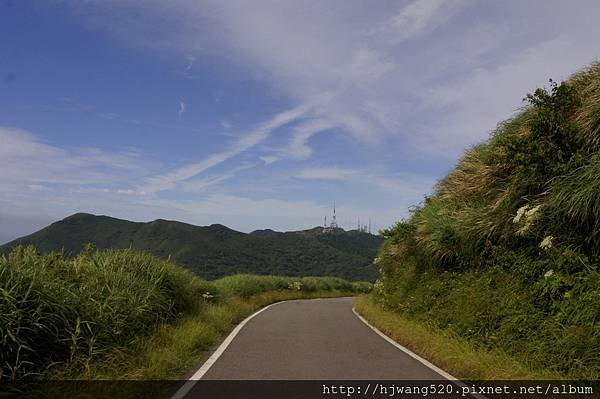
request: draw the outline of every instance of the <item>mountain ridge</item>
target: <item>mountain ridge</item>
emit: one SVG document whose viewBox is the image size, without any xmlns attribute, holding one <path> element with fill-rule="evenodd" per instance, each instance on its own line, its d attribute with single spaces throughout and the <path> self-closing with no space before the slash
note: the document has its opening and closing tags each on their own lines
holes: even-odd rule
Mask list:
<svg viewBox="0 0 600 399">
<path fill-rule="evenodd" d="M 236 273 L 273 274 L 296 276 L 314 275 L 318 276 L 329 275 L 354 280 L 374 280 L 377 276 L 377 271 L 372 262 L 382 241 L 380 237 L 354 230 L 348 231 L 341 230 L 331 233 L 323 233 L 323 228 L 319 227 L 300 231 L 280 232 L 270 229 L 256 230 L 250 233 L 239 232 L 221 224 L 212 224 L 208 226 L 198 226 L 178 221 L 159 219 L 148 222 L 135 222 L 104 215 L 94 215 L 87 213 L 75 213 L 38 231 L 0 246 L 0 253 L 7 253 L 16 245 L 33 245 L 42 253 L 62 251 L 69 257 L 79 253 L 88 242 L 100 249 L 115 248 L 132 248 L 149 252 L 161 258 L 170 258 L 175 262 L 202 277 L 212 279 Z"/>
</svg>

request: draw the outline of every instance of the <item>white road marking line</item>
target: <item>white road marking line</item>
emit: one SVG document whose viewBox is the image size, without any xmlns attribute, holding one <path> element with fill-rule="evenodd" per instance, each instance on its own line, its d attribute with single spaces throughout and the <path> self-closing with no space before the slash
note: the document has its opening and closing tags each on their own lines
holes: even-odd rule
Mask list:
<svg viewBox="0 0 600 399">
<path fill-rule="evenodd" d="M 468 386 L 460 380 L 423 358 L 413 352 L 407 348 L 399 344 L 391 338 L 372 325 L 357 312 L 353 306 L 352 311 L 359 319 L 381 337 L 387 341 L 394 346 L 432 370 L 448 380 L 450 380 L 457 385 L 468 388 Z M 482 395 L 478 394 L 470 394 L 470 396 L 480 399 L 486 399 L 486 397 Z"/>
<path fill-rule="evenodd" d="M 182 387 L 170 398 L 173 399 L 182 399 L 186 396 L 196 383 L 199 379 L 200 380 L 219 358 L 227 348 L 246 323 L 259 314 L 273 306 L 288 301 L 281 301 L 269 305 L 257 311 L 249 316 L 237 325 L 234 329 L 221 344 L 216 350 Z"/>
<path fill-rule="evenodd" d="M 259 314 L 273 306 L 286 302 L 294 301 L 296 300 L 286 300 L 271 304 L 255 312 L 238 324 L 217 349 L 206 361 L 170 399 L 182 399 L 190 392 L 193 387 L 208 371 L 220 357 L 247 322 Z M 352 312 L 365 324 L 380 336 L 400 350 L 447 379 L 452 381 L 461 386 L 467 386 L 455 377 L 422 358 L 408 349 L 402 346 L 373 326 L 357 312 L 353 306 Z M 473 395 L 476 397 L 483 397 L 479 395 Z"/>
<path fill-rule="evenodd" d="M 380 336 L 387 341 L 405 353 L 421 363 L 432 370 L 449 380 L 458 381 L 458 378 L 455 377 L 446 372 L 425 359 L 419 356 L 405 347 L 399 344 L 391 338 L 386 335 L 377 328 L 373 326 L 356 311 L 354 306 L 351 311 L 365 324 Z"/>
</svg>

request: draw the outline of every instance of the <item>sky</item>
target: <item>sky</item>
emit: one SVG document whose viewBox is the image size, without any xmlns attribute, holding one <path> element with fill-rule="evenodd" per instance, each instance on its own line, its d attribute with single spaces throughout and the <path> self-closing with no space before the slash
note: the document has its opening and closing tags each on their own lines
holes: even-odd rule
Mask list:
<svg viewBox="0 0 600 399">
<path fill-rule="evenodd" d="M 600 1 L 509 0 L 505 1 L 434 0 L 388 1 L 319 0 L 252 1 L 0 0 L 0 242 L 9 241 L 79 211 L 139 221 L 170 219 L 201 225 L 220 223 L 245 233 L 256 229 L 299 230 L 322 224 L 335 202 L 339 225 L 347 230 L 371 219 L 374 231 L 394 224 L 434 190 L 435 185 L 456 163 L 464 150 L 486 139 L 498 123 L 521 110 L 526 93 L 547 84 L 549 78 L 562 80 L 600 58 Z"/>
</svg>

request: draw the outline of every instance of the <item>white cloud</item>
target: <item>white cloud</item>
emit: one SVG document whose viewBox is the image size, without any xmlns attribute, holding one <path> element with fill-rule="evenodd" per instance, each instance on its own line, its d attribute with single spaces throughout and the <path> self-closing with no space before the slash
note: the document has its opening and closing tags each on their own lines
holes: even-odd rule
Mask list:
<svg viewBox="0 0 600 399">
<path fill-rule="evenodd" d="M 272 155 L 269 155 L 265 156 L 260 156 L 259 159 L 260 159 L 267 165 L 271 164 L 281 159 L 280 158 L 280 157 Z"/>
<path fill-rule="evenodd" d="M 363 33 L 365 36 L 376 35 L 384 35 L 389 36 L 392 43 L 396 43 L 405 40 L 426 30 L 433 30 L 432 21 L 439 13 L 446 0 L 417 0 L 402 8 L 400 11 L 385 21 L 375 28 Z"/>
<path fill-rule="evenodd" d="M 105 184 L 110 185 L 128 180 L 131 173 L 141 173 L 150 167 L 148 163 L 140 158 L 137 153 L 129 152 L 112 153 L 96 148 L 77 148 L 65 149 L 46 143 L 34 134 L 21 130 L 0 126 L 0 185 L 28 185 L 39 188 L 51 184 L 82 185 L 89 184 Z"/>
<path fill-rule="evenodd" d="M 190 54 L 187 58 L 188 63 L 185 68 L 185 71 L 187 71 L 191 70 L 196 60 L 195 56 L 194 56 Z"/>
<path fill-rule="evenodd" d="M 225 128 L 228 129 L 230 129 L 232 126 L 230 122 L 226 120 L 220 120 L 220 125 Z"/>
<path fill-rule="evenodd" d="M 311 156 L 312 152 L 311 148 L 307 144 L 307 142 L 311 137 L 320 132 L 336 127 L 337 124 L 325 118 L 319 118 L 317 119 L 310 119 L 296 126 L 292 130 L 292 138 L 285 151 L 286 153 L 294 158 L 301 159 L 305 159 Z"/>
<path fill-rule="evenodd" d="M 383 144 L 389 136 L 402 136 L 405 147 L 429 157 L 440 155 L 456 156 L 458 150 L 487 136 L 487 131 L 516 108 L 527 87 L 541 76 L 572 71 L 598 56 L 599 45 L 588 41 L 600 33 L 597 25 L 591 16 L 598 10 L 597 3 L 581 1 L 576 8 L 556 1 L 499 3 L 485 7 L 469 0 L 416 0 L 397 6 L 393 4 L 338 1 L 274 2 L 270 1 L 232 2 L 211 1 L 209 7 L 193 1 L 177 0 L 167 4 L 159 2 L 143 6 L 133 1 L 111 2 L 111 8 L 126 3 L 120 18 L 110 21 L 110 26 L 121 38 L 158 49 L 189 54 L 191 49 L 209 57 L 223 58 L 238 65 L 251 78 L 270 85 L 298 104 L 308 104 L 326 92 L 330 98 L 305 116 L 328 121 L 361 141 Z M 565 34 L 573 38 L 571 42 L 557 41 L 553 53 L 539 53 L 533 68 L 518 71 L 529 51 L 535 51 L 543 37 L 550 40 Z M 299 134 L 292 145 L 300 158 L 311 155 L 310 148 Z M 501 70 L 506 69 L 501 84 L 494 86 L 473 84 L 484 74 L 496 80 Z M 466 131 L 459 126 L 450 131 L 456 120 L 474 121 Z M 450 111 L 443 102 L 428 101 L 438 95 L 454 108 Z M 178 29 L 156 29 L 158 19 L 166 21 L 162 25 Z M 137 18 L 131 27 L 124 23 L 133 13 Z M 449 143 L 457 149 L 451 151 L 442 150 Z M 160 40 L 150 41 L 153 36 L 160 36 Z M 432 141 L 433 146 L 423 144 Z"/>
<path fill-rule="evenodd" d="M 296 176 L 297 177 L 307 179 L 314 179 L 337 180 L 343 180 L 347 181 L 358 175 L 357 170 L 335 167 L 330 167 L 326 168 L 320 167 L 322 168 L 309 168 L 301 170 Z"/>
<path fill-rule="evenodd" d="M 256 163 L 247 163 L 232 169 L 224 173 L 218 174 L 212 176 L 207 178 L 197 179 L 193 179 L 186 181 L 182 182 L 181 187 L 181 191 L 185 193 L 194 193 L 205 192 L 207 188 L 208 188 L 224 181 L 230 179 L 234 177 L 240 172 L 250 169 L 256 166 Z"/>
<path fill-rule="evenodd" d="M 382 191 L 395 194 L 397 199 L 411 199 L 413 204 L 419 201 L 424 195 L 429 193 L 435 181 L 433 177 L 413 174 L 402 174 L 392 175 L 388 174 L 384 175 L 362 170 L 356 169 L 333 166 L 334 167 L 314 167 L 306 168 L 297 173 L 295 177 L 302 179 L 323 180 L 335 180 L 358 186 L 367 186 L 374 187 Z"/>
<path fill-rule="evenodd" d="M 521 101 L 527 92 L 533 92 L 536 88 L 547 84 L 549 77 L 558 80 L 567 79 L 571 74 L 600 57 L 600 47 L 592 51 L 573 34 L 563 34 L 537 43 L 516 54 L 510 54 L 506 63 L 500 64 L 492 68 L 476 68 L 470 75 L 424 90 L 420 96 L 423 101 L 423 106 L 432 109 L 446 109 L 445 115 L 425 125 L 413 142 L 411 148 L 435 156 L 440 155 L 454 159 L 468 146 L 485 139 L 500 121 L 507 119 L 526 104 Z M 573 64 L 573 59 L 582 60 Z M 560 58 L 556 54 L 564 54 Z"/>
<path fill-rule="evenodd" d="M 178 111 L 178 116 L 181 117 L 186 110 L 186 104 L 184 99 L 182 98 L 179 103 L 180 107 Z"/>
<path fill-rule="evenodd" d="M 175 188 L 177 183 L 191 178 L 255 146 L 269 137 L 272 131 L 302 117 L 307 111 L 307 105 L 302 106 L 291 109 L 279 113 L 250 132 L 238 138 L 227 150 L 212 154 L 202 160 L 186 165 L 168 173 L 147 178 L 144 185 L 139 190 L 146 193 L 158 192 Z"/>
<path fill-rule="evenodd" d="M 156 15 L 162 15 L 169 20 L 178 21 L 181 28 L 174 32 L 165 32 L 164 42 L 175 43 L 171 51 L 177 48 L 187 51 L 199 42 L 205 43 L 209 36 L 214 42 L 209 50 L 205 45 L 200 46 L 212 56 L 235 57 L 237 63 L 243 64 L 247 74 L 268 82 L 300 104 L 322 102 L 322 107 L 314 110 L 310 117 L 328 119 L 331 123 L 343 128 L 358 138 L 367 140 L 377 132 L 378 116 L 370 114 L 369 108 L 356 112 L 363 100 L 377 101 L 377 94 L 372 91 L 372 82 L 379 81 L 395 68 L 396 61 L 377 49 L 371 48 L 365 43 L 355 43 L 349 39 L 354 28 L 351 24 L 343 22 L 345 16 L 357 18 L 356 9 L 337 2 L 330 7 L 323 7 L 321 3 L 304 4 L 299 2 L 213 2 L 211 7 L 203 7 L 194 2 L 179 1 L 171 3 L 167 6 L 160 3 L 137 9 L 142 12 L 140 21 L 147 20 L 149 29 Z M 137 32 L 129 32 L 125 26 L 115 27 L 116 22 L 112 20 L 113 27 L 121 36 L 127 30 L 127 41 L 138 36 L 141 43 L 148 45 L 147 37 L 140 37 L 144 29 L 140 22 L 135 24 Z M 210 26 L 219 26 L 215 31 L 201 29 Z M 198 24 L 198 21 L 212 21 L 206 25 Z M 370 17 L 371 22 L 376 23 L 378 18 Z M 158 43 L 155 48 L 163 48 Z"/>
<path fill-rule="evenodd" d="M 45 192 L 52 191 L 52 188 L 43 185 L 37 184 L 31 184 L 27 185 L 27 187 L 30 191 L 37 192 Z"/>
</svg>

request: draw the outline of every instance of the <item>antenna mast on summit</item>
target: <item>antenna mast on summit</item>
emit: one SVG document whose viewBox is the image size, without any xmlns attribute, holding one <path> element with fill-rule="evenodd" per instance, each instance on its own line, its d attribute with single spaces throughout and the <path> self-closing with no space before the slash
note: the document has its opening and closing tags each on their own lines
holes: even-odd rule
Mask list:
<svg viewBox="0 0 600 399">
<path fill-rule="evenodd" d="M 332 229 L 333 228 L 337 228 L 336 213 L 335 201 L 334 199 L 333 212 L 333 216 L 331 224 Z"/>
<path fill-rule="evenodd" d="M 329 225 L 330 226 L 327 226 L 326 217 L 325 220 L 325 227 L 322 232 L 328 233 L 335 232 L 338 228 L 336 216 L 335 202 L 334 200 L 333 213 L 332 219 L 331 221 Z"/>
</svg>

